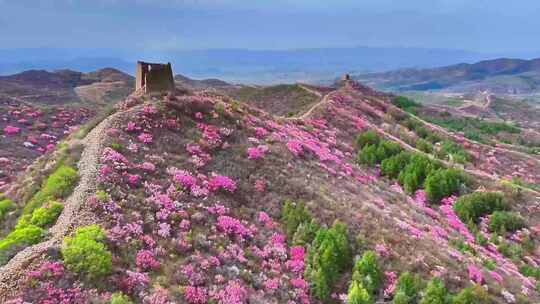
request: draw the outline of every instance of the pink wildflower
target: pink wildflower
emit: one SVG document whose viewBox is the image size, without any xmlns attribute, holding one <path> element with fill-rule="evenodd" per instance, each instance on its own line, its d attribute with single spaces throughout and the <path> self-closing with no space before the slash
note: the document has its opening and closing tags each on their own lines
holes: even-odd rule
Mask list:
<svg viewBox="0 0 540 304">
<path fill-rule="evenodd" d="M 472 265 L 472 264 L 468 266 L 469 279 L 475 283 L 482 284 L 483 280 L 483 277 L 481 269 L 480 269 L 474 265 Z"/>
<path fill-rule="evenodd" d="M 154 172 L 156 169 L 155 165 L 149 162 L 145 162 L 139 166 L 143 170 L 150 172 Z"/>
<path fill-rule="evenodd" d="M 265 145 L 260 145 L 256 147 L 251 147 L 247 149 L 248 159 L 252 159 L 255 160 L 260 159 L 264 157 L 266 152 L 268 151 L 268 147 Z"/>
<path fill-rule="evenodd" d="M 244 303 L 247 297 L 247 291 L 243 285 L 238 281 L 229 281 L 224 289 L 217 291 L 213 298 L 220 304 L 240 304 Z"/>
<path fill-rule="evenodd" d="M 190 172 L 183 170 L 177 170 L 174 175 L 174 180 L 179 183 L 184 187 L 188 189 L 192 188 L 196 183 L 196 179 Z"/>
<path fill-rule="evenodd" d="M 259 179 L 255 181 L 254 187 L 257 192 L 265 192 L 266 188 L 266 181 L 263 179 Z"/>
<path fill-rule="evenodd" d="M 244 226 L 241 221 L 235 218 L 228 216 L 219 216 L 218 219 L 217 225 L 218 229 L 226 233 L 231 234 L 236 234 L 242 237 L 251 236 L 251 233 L 252 234 L 250 230 Z"/>
<path fill-rule="evenodd" d="M 187 302 L 191 304 L 204 304 L 208 303 L 208 294 L 206 288 L 202 287 L 189 286 L 187 287 L 186 287 L 184 292 L 184 296 Z"/>
<path fill-rule="evenodd" d="M 210 191 L 217 191 L 220 189 L 222 189 L 232 193 L 236 190 L 237 186 L 236 184 L 230 177 L 222 175 L 215 175 L 210 179 L 208 184 Z"/>
<path fill-rule="evenodd" d="M 294 154 L 295 156 L 299 156 L 303 154 L 303 150 L 302 143 L 298 140 L 289 140 L 286 145 L 290 152 Z"/>
<path fill-rule="evenodd" d="M 269 279 L 264 282 L 264 285 L 267 290 L 276 290 L 279 286 L 279 279 L 275 278 L 273 279 Z"/>
<path fill-rule="evenodd" d="M 153 138 L 151 134 L 147 133 L 142 133 L 137 137 L 140 142 L 147 144 L 151 144 L 153 142 Z"/>
<path fill-rule="evenodd" d="M 258 128 L 255 128 L 255 130 L 257 137 L 261 138 L 267 136 L 269 132 L 264 128 L 260 127 L 256 127 Z"/>
<path fill-rule="evenodd" d="M 385 274 L 386 286 L 384 290 L 384 294 L 385 298 L 388 298 L 392 296 L 397 286 L 397 275 L 395 272 L 391 271 L 389 272 L 385 272 Z"/>
<path fill-rule="evenodd" d="M 4 133 L 7 135 L 14 135 L 20 132 L 20 128 L 8 125 L 4 129 Z"/>
<path fill-rule="evenodd" d="M 136 260 L 136 265 L 144 269 L 156 269 L 160 267 L 160 263 L 155 257 L 151 250 L 141 250 L 137 253 Z"/>
<path fill-rule="evenodd" d="M 128 174 L 128 183 L 132 186 L 137 186 L 139 184 L 140 180 L 140 176 L 136 174 Z"/>
</svg>

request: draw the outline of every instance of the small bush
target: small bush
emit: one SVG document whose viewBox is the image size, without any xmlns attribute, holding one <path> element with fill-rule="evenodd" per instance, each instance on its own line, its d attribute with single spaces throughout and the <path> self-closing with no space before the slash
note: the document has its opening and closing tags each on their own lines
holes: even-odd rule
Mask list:
<svg viewBox="0 0 540 304">
<path fill-rule="evenodd" d="M 286 201 L 282 209 L 282 220 L 285 225 L 287 236 L 292 239 L 299 225 L 306 222 L 311 222 L 312 218 L 312 215 L 302 202 L 298 204 L 290 201 Z"/>
<path fill-rule="evenodd" d="M 462 290 L 452 299 L 452 304 L 479 304 L 488 303 L 488 298 L 487 291 L 479 285 L 473 285 Z"/>
<path fill-rule="evenodd" d="M 361 283 L 353 280 L 349 289 L 347 301 L 348 304 L 371 304 L 374 302 L 372 298 L 366 288 L 363 287 Z"/>
<path fill-rule="evenodd" d="M 522 258 L 524 253 L 523 248 L 520 244 L 512 243 L 506 241 L 502 241 L 497 247 L 498 251 L 505 256 L 513 260 L 514 261 L 518 261 Z"/>
<path fill-rule="evenodd" d="M 396 142 L 387 140 L 382 140 L 379 144 L 376 151 L 377 163 L 379 163 L 386 159 L 396 155 L 400 153 L 402 150 L 401 146 Z"/>
<path fill-rule="evenodd" d="M 400 304 L 411 303 L 409 304 L 417 303 L 419 295 L 420 285 L 421 287 L 421 281 L 420 277 L 416 275 L 412 275 L 412 274 L 408 272 L 404 272 L 399 276 L 398 281 L 396 287 L 396 294 L 393 300 L 393 304 Z"/>
<path fill-rule="evenodd" d="M 513 232 L 520 229 L 524 228 L 526 226 L 524 218 L 519 215 L 519 214 L 515 212 L 500 211 L 496 211 L 491 215 L 490 220 L 489 227 L 492 232 L 496 232 L 502 234 L 509 232 Z"/>
<path fill-rule="evenodd" d="M 378 161 L 377 154 L 377 146 L 375 145 L 365 145 L 359 152 L 357 156 L 357 162 L 363 164 L 364 164 L 372 166 L 376 165 Z"/>
<path fill-rule="evenodd" d="M 1 220 L 5 217 L 7 213 L 15 209 L 15 205 L 12 200 L 5 198 L 0 200 L 0 220 Z"/>
<path fill-rule="evenodd" d="M 386 176 L 390 178 L 397 178 L 399 174 L 407 165 L 410 161 L 411 157 L 411 153 L 403 151 L 398 154 L 386 159 L 381 162 L 381 173 Z"/>
<path fill-rule="evenodd" d="M 415 114 L 417 113 L 417 108 L 422 106 L 418 103 L 413 100 L 403 96 L 396 96 L 393 101 L 394 105 L 395 105 L 400 108 L 407 112 Z"/>
<path fill-rule="evenodd" d="M 443 281 L 437 278 L 430 280 L 425 290 L 420 304 L 449 304 L 450 300 L 448 291 L 445 286 Z"/>
<path fill-rule="evenodd" d="M 372 294 L 379 288 L 382 281 L 382 274 L 378 264 L 377 259 L 375 252 L 371 251 L 366 251 L 363 255 L 361 259 L 357 261 L 354 267 L 352 279 L 355 281 L 360 282 L 363 287 L 367 290 L 369 294 Z"/>
<path fill-rule="evenodd" d="M 419 154 L 414 154 L 410 161 L 407 165 L 400 173 L 398 178 L 400 183 L 404 186 L 405 190 L 409 193 L 413 193 L 421 187 L 424 183 L 425 179 L 432 171 L 437 169 L 442 166 L 438 163 L 434 162 L 427 157 Z"/>
<path fill-rule="evenodd" d="M 23 210 L 23 214 L 30 214 L 37 208 L 41 206 L 48 201 L 58 199 L 64 198 L 71 193 L 71 192 L 76 185 L 78 178 L 77 171 L 73 168 L 69 166 L 61 165 L 47 178 L 42 187 L 32 198 L 28 203 Z"/>
<path fill-rule="evenodd" d="M 45 232 L 42 228 L 32 225 L 27 225 L 27 226 L 14 230 L 5 237 L 4 239 L 0 240 L 0 264 L 5 264 L 12 257 L 21 249 L 34 244 L 38 243 L 44 236 Z"/>
<path fill-rule="evenodd" d="M 103 242 L 105 239 L 105 233 L 98 225 L 92 225 L 83 227 L 77 229 L 74 236 L 65 238 L 62 246 L 61 251 L 66 267 L 70 270 L 90 280 L 97 279 L 110 273 L 112 266 L 112 254 L 107 249 Z"/>
<path fill-rule="evenodd" d="M 120 292 L 117 292 L 112 294 L 109 304 L 133 304 L 133 303 L 129 297 Z"/>
<path fill-rule="evenodd" d="M 470 194 L 461 196 L 454 204 L 454 209 L 456 213 L 464 223 L 478 223 L 480 217 L 493 213 L 495 211 L 503 211 L 508 209 L 508 207 L 504 201 L 502 193 L 496 192 L 475 192 Z"/>
<path fill-rule="evenodd" d="M 44 228 L 53 224 L 57 221 L 56 220 L 62 211 L 63 209 L 63 205 L 57 202 L 51 202 L 48 206 L 39 208 L 33 212 L 29 222 L 34 225 Z"/>
<path fill-rule="evenodd" d="M 428 142 L 428 141 L 421 138 L 416 142 L 416 148 L 426 153 L 430 153 L 433 151 L 433 147 L 431 143 Z"/>
<path fill-rule="evenodd" d="M 303 222 L 299 225 L 297 227 L 296 231 L 293 236 L 292 241 L 294 245 L 307 247 L 312 242 L 315 237 L 317 232 L 320 228 L 320 226 L 314 218 L 309 222 Z"/>
<path fill-rule="evenodd" d="M 351 260 L 351 251 L 348 239 L 345 225 L 337 222 L 330 229 L 322 228 L 318 231 L 316 236 L 309 250 L 308 261 L 308 265 L 306 271 L 306 276 L 313 282 L 313 292 L 320 300 L 325 301 L 329 299 L 330 291 L 338 278 L 339 274 L 349 267 Z"/>
<path fill-rule="evenodd" d="M 441 147 L 437 155 L 438 157 L 442 159 L 448 156 L 452 158 L 455 162 L 460 163 L 465 163 L 471 160 L 471 155 L 460 145 L 454 142 L 449 140 L 442 141 Z"/>
<path fill-rule="evenodd" d="M 440 200 L 453 194 L 457 194 L 459 190 L 461 184 L 464 180 L 464 174 L 462 171 L 455 169 L 442 169 L 433 172 L 429 174 L 425 181 L 424 185 L 427 196 L 429 201 L 433 203 L 439 203 Z"/>
<path fill-rule="evenodd" d="M 380 136 L 378 135 L 376 131 L 372 130 L 368 130 L 358 135 L 356 139 L 356 145 L 358 149 L 362 149 L 363 148 L 367 145 L 378 145 L 381 140 Z"/>
</svg>

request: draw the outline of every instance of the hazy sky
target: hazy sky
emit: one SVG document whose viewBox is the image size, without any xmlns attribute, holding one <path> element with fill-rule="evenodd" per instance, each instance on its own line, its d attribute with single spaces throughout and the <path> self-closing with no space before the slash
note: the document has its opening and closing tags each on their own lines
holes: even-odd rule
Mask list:
<svg viewBox="0 0 540 304">
<path fill-rule="evenodd" d="M 42 47 L 173 49 L 229 48 L 275 49 L 363 46 L 404 46 L 463 49 L 489 52 L 540 51 L 540 0 L 534 0 L 284 0 L 160 0 L 0 0 L 0 48 Z"/>
</svg>

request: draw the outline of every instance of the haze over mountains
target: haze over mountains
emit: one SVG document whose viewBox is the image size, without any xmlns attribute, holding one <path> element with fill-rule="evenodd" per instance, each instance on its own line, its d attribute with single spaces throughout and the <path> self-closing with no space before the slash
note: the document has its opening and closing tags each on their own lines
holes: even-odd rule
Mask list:
<svg viewBox="0 0 540 304">
<path fill-rule="evenodd" d="M 383 90 L 398 91 L 429 91 L 466 92 L 475 92 L 488 90 L 493 93 L 504 94 L 526 94 L 537 93 L 540 89 L 540 59 L 533 59 L 529 60 L 501 58 L 493 60 L 482 61 L 474 64 L 459 64 L 430 69 L 403 69 L 387 72 L 356 75 L 356 79 Z"/>
<path fill-rule="evenodd" d="M 130 74 L 134 72 L 134 60 L 159 61 L 170 61 L 176 70 L 195 78 L 217 78 L 232 82 L 264 84 L 301 81 L 308 82 L 328 82 L 344 73 L 356 73 L 381 72 L 406 68 L 429 68 L 461 63 L 473 63 L 481 60 L 492 59 L 504 56 L 518 56 L 522 58 L 531 58 L 540 54 L 494 54 L 473 52 L 460 50 L 398 47 L 353 47 L 349 48 L 333 48 L 282 50 L 216 49 L 200 50 L 146 51 L 142 52 L 113 49 L 74 49 L 50 48 L 0 49 L 0 75 L 6 75 L 32 69 L 43 69 L 47 70 L 68 69 L 87 72 L 107 67 L 115 68 Z"/>
</svg>

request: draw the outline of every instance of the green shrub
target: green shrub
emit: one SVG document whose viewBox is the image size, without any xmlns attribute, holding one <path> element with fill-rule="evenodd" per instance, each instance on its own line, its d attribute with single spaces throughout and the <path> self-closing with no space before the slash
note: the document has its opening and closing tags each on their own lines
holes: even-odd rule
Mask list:
<svg viewBox="0 0 540 304">
<path fill-rule="evenodd" d="M 520 244 L 512 243 L 503 240 L 497 247 L 498 251 L 505 256 L 515 261 L 516 261 L 520 260 L 523 256 L 523 248 Z"/>
<path fill-rule="evenodd" d="M 437 154 L 438 157 L 442 159 L 448 156 L 452 158 L 455 162 L 460 163 L 465 163 L 471 160 L 471 155 L 460 145 L 450 140 L 446 140 L 441 143 L 441 148 Z"/>
<path fill-rule="evenodd" d="M 521 272 L 524 276 L 531 277 L 532 277 L 538 280 L 540 280 L 540 268 L 536 268 L 529 265 L 524 265 L 519 268 L 520 274 Z"/>
<path fill-rule="evenodd" d="M 23 214 L 30 214 L 37 208 L 41 206 L 48 201 L 64 198 L 71 193 L 78 180 L 77 171 L 72 167 L 61 165 L 47 178 L 42 187 L 32 198 L 28 203 L 23 210 Z"/>
<path fill-rule="evenodd" d="M 431 143 L 428 142 L 428 141 L 421 138 L 416 141 L 416 148 L 426 153 L 430 153 L 433 151 L 433 147 Z"/>
<path fill-rule="evenodd" d="M 411 157 L 411 153 L 403 151 L 398 154 L 386 159 L 381 162 L 381 173 L 386 176 L 390 178 L 397 178 L 399 174 L 406 166 L 410 161 Z"/>
<path fill-rule="evenodd" d="M 42 228 L 32 225 L 27 225 L 27 226 L 14 230 L 7 235 L 4 239 L 0 240 L 0 264 L 4 264 L 20 250 L 28 246 L 38 243 L 44 236 L 45 232 Z"/>
<path fill-rule="evenodd" d="M 63 205 L 57 202 L 53 202 L 48 205 L 49 206 L 37 208 L 32 214 L 30 221 L 31 224 L 40 227 L 44 228 L 53 224 L 57 221 L 56 220 L 62 211 L 63 209 Z"/>
<path fill-rule="evenodd" d="M 363 287 L 367 290 L 369 294 L 372 294 L 379 288 L 382 281 L 382 274 L 378 264 L 377 259 L 375 252 L 371 251 L 366 251 L 363 255 L 361 259 L 357 261 L 354 267 L 352 279 L 355 281 L 360 282 Z"/>
<path fill-rule="evenodd" d="M 496 232 L 502 234 L 509 232 L 513 232 L 520 229 L 526 227 L 524 218 L 519 215 L 519 214 L 515 212 L 501 211 L 496 211 L 491 215 L 490 220 L 489 227 L 492 232 Z"/>
<path fill-rule="evenodd" d="M 428 284 L 426 288 L 420 304 L 449 304 L 450 300 L 448 291 L 445 286 L 443 281 L 437 278 L 433 278 Z"/>
<path fill-rule="evenodd" d="M 397 291 L 392 301 L 393 304 L 415 304 L 414 300 L 410 297 L 406 295 L 404 291 Z"/>
<path fill-rule="evenodd" d="M 317 232 L 320 228 L 320 226 L 314 218 L 309 222 L 303 222 L 297 226 L 296 232 L 294 234 L 292 239 L 292 243 L 297 246 L 302 246 L 307 247 L 312 242 L 315 237 Z"/>
<path fill-rule="evenodd" d="M 292 239 L 299 225 L 306 222 L 311 222 L 312 218 L 312 215 L 302 202 L 298 204 L 290 201 L 286 201 L 282 209 L 282 220 L 285 225 L 287 236 Z"/>
<path fill-rule="evenodd" d="M 396 142 L 387 140 L 382 140 L 379 144 L 376 151 L 377 163 L 379 163 L 386 159 L 396 155 L 400 153 L 402 150 L 401 146 Z"/>
<path fill-rule="evenodd" d="M 309 250 L 308 260 L 306 272 L 306 277 L 312 281 L 313 285 L 313 292 L 320 300 L 325 301 L 329 299 L 330 291 L 338 278 L 340 273 L 347 269 L 351 262 L 351 251 L 348 239 L 345 225 L 337 222 L 330 228 L 320 228 Z"/>
<path fill-rule="evenodd" d="M 118 152 L 122 152 L 123 148 L 121 144 L 116 142 L 112 142 L 110 147 L 114 150 Z"/>
<path fill-rule="evenodd" d="M 502 193 L 496 192 L 475 192 L 470 194 L 461 196 L 454 204 L 454 209 L 456 213 L 464 223 L 478 223 L 480 217 L 493 213 L 495 211 L 503 211 L 508 209 L 508 207 L 504 201 Z"/>
<path fill-rule="evenodd" d="M 133 304 L 133 303 L 129 297 L 121 292 L 117 292 L 112 294 L 109 304 Z"/>
<path fill-rule="evenodd" d="M 377 146 L 375 145 L 366 145 L 358 152 L 357 157 L 357 162 L 359 163 L 368 165 L 373 166 L 378 163 L 377 152 Z"/>
<path fill-rule="evenodd" d="M 361 283 L 356 281 L 352 281 L 348 293 L 348 299 L 347 303 L 350 304 L 371 304 L 374 302 L 366 288 L 363 287 Z"/>
<path fill-rule="evenodd" d="M 82 276 L 91 280 L 100 278 L 110 273 L 112 266 L 112 254 L 107 250 L 106 245 L 102 242 L 106 239 L 105 232 L 97 225 L 92 225 L 83 227 L 77 229 L 74 236 L 65 238 L 62 246 L 61 251 L 66 267 L 70 270 Z"/>
<path fill-rule="evenodd" d="M 407 112 L 415 114 L 417 113 L 417 108 L 422 106 L 418 103 L 413 100 L 403 96 L 396 96 L 393 101 L 394 105 L 395 105 L 400 108 Z"/>
<path fill-rule="evenodd" d="M 0 220 L 1 220 L 5 217 L 7 213 L 15 209 L 15 205 L 12 200 L 11 200 L 7 198 L 4 198 L 0 200 Z"/>
<path fill-rule="evenodd" d="M 441 167 L 441 165 L 431 160 L 427 157 L 419 154 L 413 154 L 410 161 L 404 169 L 400 173 L 398 178 L 401 185 L 403 185 L 407 193 L 413 193 L 421 187 L 424 183 L 425 179 L 432 171 L 437 169 Z"/>
<path fill-rule="evenodd" d="M 399 276 L 398 281 L 396 287 L 396 294 L 393 300 L 393 304 L 412 303 L 417 303 L 419 295 L 419 290 L 421 285 L 421 281 L 420 277 L 416 275 L 412 275 L 412 274 L 408 272 L 404 272 Z"/>
<path fill-rule="evenodd" d="M 419 137 L 424 139 L 428 137 L 431 133 L 428 129 L 422 126 L 419 126 L 414 130 Z"/>
<path fill-rule="evenodd" d="M 367 145 L 378 145 L 381 140 L 380 136 L 378 135 L 376 131 L 372 130 L 368 130 L 358 135 L 356 139 L 356 145 L 358 149 L 361 149 Z"/>
<path fill-rule="evenodd" d="M 452 299 L 452 304 L 479 304 L 488 303 L 488 297 L 487 293 L 485 289 L 478 285 L 474 285 L 463 289 Z"/>
<path fill-rule="evenodd" d="M 439 203 L 440 200 L 453 194 L 457 194 L 459 190 L 461 184 L 464 180 L 464 173 L 460 170 L 454 169 L 441 169 L 430 173 L 426 179 L 424 185 L 428 200 L 433 203 Z"/>
</svg>

